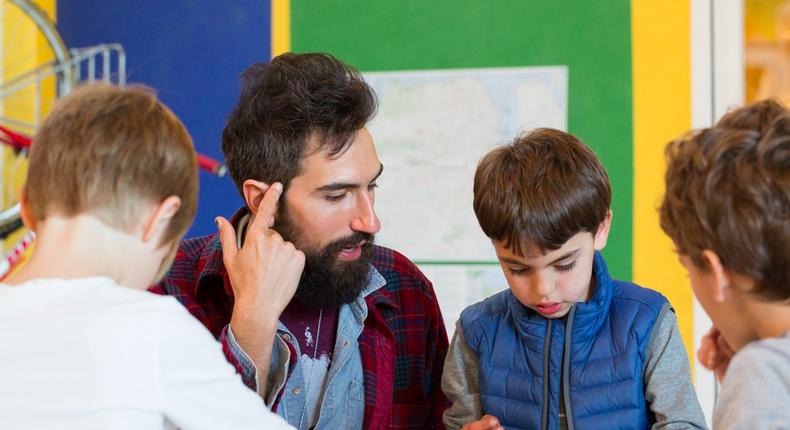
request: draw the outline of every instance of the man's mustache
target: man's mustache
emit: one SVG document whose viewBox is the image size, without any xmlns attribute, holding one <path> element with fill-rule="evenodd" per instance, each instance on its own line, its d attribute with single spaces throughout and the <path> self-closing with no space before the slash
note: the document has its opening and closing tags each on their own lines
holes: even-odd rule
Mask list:
<svg viewBox="0 0 790 430">
<path fill-rule="evenodd" d="M 356 232 L 344 238 L 339 239 L 332 242 L 326 247 L 326 252 L 330 254 L 338 254 L 342 249 L 355 246 L 361 242 L 365 242 L 362 248 L 367 248 L 373 245 L 375 238 L 376 237 L 372 234 L 361 232 Z"/>
</svg>

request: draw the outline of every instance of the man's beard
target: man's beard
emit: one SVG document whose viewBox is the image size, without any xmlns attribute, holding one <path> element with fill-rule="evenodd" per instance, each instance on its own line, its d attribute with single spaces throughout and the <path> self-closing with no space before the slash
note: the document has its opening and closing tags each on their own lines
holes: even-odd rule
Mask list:
<svg viewBox="0 0 790 430">
<path fill-rule="evenodd" d="M 373 252 L 374 236 L 368 233 L 357 232 L 347 237 L 336 240 L 322 248 L 310 247 L 305 239 L 306 234 L 292 220 L 285 206 L 281 205 L 276 216 L 273 228 L 287 241 L 291 242 L 305 254 L 305 266 L 297 289 L 294 296 L 304 306 L 315 309 L 326 308 L 336 308 L 343 304 L 350 303 L 356 299 L 367 284 Z M 354 246 L 364 241 L 359 259 L 349 261 L 343 260 L 338 257 L 341 250 L 348 246 Z"/>
</svg>

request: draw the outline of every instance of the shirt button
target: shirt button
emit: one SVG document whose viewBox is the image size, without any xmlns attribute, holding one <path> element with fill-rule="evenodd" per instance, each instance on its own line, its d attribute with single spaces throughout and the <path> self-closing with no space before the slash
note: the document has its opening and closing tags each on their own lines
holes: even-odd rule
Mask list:
<svg viewBox="0 0 790 430">
<path fill-rule="evenodd" d="M 282 338 L 284 341 L 289 342 L 291 341 L 291 336 L 287 333 L 283 335 Z"/>
<path fill-rule="evenodd" d="M 295 395 L 299 395 L 301 391 L 300 387 L 294 387 L 292 391 L 293 394 Z"/>
<path fill-rule="evenodd" d="M 342 343 L 342 345 L 344 348 L 347 347 L 349 343 L 348 340 L 344 340 Z"/>
</svg>

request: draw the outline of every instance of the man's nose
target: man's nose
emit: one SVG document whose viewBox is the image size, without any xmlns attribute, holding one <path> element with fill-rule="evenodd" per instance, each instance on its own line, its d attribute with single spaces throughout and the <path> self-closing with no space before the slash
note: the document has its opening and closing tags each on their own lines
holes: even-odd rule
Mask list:
<svg viewBox="0 0 790 430">
<path fill-rule="evenodd" d="M 357 202 L 356 213 L 355 213 L 351 223 L 351 228 L 353 231 L 371 234 L 376 234 L 381 228 L 380 222 L 375 212 L 373 195 L 370 193 L 364 193 L 358 198 Z"/>
</svg>

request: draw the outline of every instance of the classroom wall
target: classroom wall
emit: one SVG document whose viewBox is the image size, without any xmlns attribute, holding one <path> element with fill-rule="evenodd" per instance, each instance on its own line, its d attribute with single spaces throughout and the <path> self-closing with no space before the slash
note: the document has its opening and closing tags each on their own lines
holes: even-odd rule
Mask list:
<svg viewBox="0 0 790 430">
<path fill-rule="evenodd" d="M 662 292 L 671 302 L 678 317 L 678 323 L 693 369 L 694 359 L 693 295 L 687 275 L 678 261 L 671 241 L 660 228 L 657 210 L 664 192 L 664 173 L 665 169 L 664 148 L 667 142 L 686 132 L 691 126 L 691 22 L 689 1 L 657 2 L 646 0 L 632 0 L 633 116 L 633 185 L 634 189 L 633 210 L 634 227 L 633 234 L 633 280 Z"/>
<path fill-rule="evenodd" d="M 675 256 L 670 242 L 660 229 L 656 210 L 663 192 L 663 146 L 691 126 L 690 112 L 689 1 L 655 2 L 647 0 L 567 1 L 538 0 L 527 2 L 512 0 L 493 4 L 474 1 L 437 1 L 429 3 L 413 0 L 392 3 L 373 3 L 362 0 L 329 0 L 319 3 L 290 1 L 290 49 L 300 52 L 327 50 L 364 71 L 558 65 L 568 65 L 568 130 L 589 145 L 598 154 L 609 173 L 613 189 L 613 228 L 604 254 L 613 274 L 659 290 L 669 298 L 678 313 L 680 328 L 690 354 L 693 350 L 692 327 L 692 295 L 688 282 Z"/>
<path fill-rule="evenodd" d="M 630 18 L 629 1 L 589 2 L 585 1 L 563 2 L 544 0 L 527 2 L 512 0 L 491 3 L 472 1 L 434 1 L 369 2 L 364 0 L 330 0 L 321 2 L 291 2 L 291 46 L 294 51 L 328 51 L 364 71 L 441 69 L 523 66 L 567 65 L 569 72 L 568 128 L 598 153 L 611 177 L 615 218 L 610 241 L 605 251 L 613 274 L 626 279 L 631 278 L 632 219 L 630 215 L 632 203 L 632 108 Z"/>
<path fill-rule="evenodd" d="M 646 0 L 567 1 L 535 0 L 531 2 L 504 0 L 493 5 L 472 0 L 369 2 L 362 0 L 307 2 L 248 0 L 229 2 L 152 1 L 126 2 L 95 2 L 89 8 L 78 0 L 59 0 L 56 17 L 66 43 L 71 47 L 118 41 L 126 48 L 129 80 L 154 87 L 165 102 L 183 119 L 201 152 L 221 159 L 219 144 L 224 118 L 238 95 L 238 75 L 252 63 L 286 51 L 327 51 L 365 71 L 475 68 L 521 66 L 568 65 L 568 129 L 596 150 L 609 172 L 613 186 L 615 222 L 605 254 L 614 275 L 656 288 L 669 297 L 676 309 L 687 348 L 691 351 L 691 292 L 667 240 L 658 227 L 655 209 L 662 193 L 663 145 L 689 127 L 689 1 L 657 2 Z M 201 191 L 197 220 L 188 234 L 192 236 L 214 232 L 213 216 L 231 214 L 242 202 L 229 178 L 220 179 L 201 172 Z"/>
<path fill-rule="evenodd" d="M 268 0 L 235 0 L 231 2 L 196 2 L 188 0 L 157 1 L 153 0 L 93 2 L 88 6 L 82 0 L 59 0 L 57 11 L 59 29 L 67 45 L 73 48 L 113 42 L 122 43 L 127 56 L 127 79 L 129 83 L 141 83 L 154 88 L 160 97 L 182 120 L 191 134 L 198 151 L 221 160 L 220 139 L 226 116 L 237 100 L 239 87 L 239 75 L 252 63 L 266 61 L 270 58 L 270 5 Z M 243 203 L 229 176 L 220 179 L 201 170 L 199 204 L 195 222 L 186 235 L 192 237 L 216 232 L 213 220 L 216 215 L 230 216 Z"/>
</svg>

